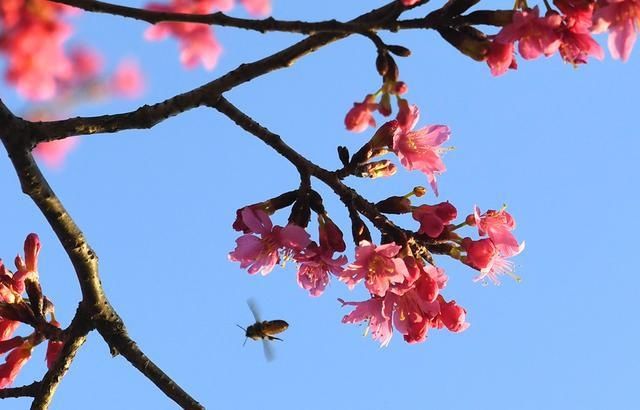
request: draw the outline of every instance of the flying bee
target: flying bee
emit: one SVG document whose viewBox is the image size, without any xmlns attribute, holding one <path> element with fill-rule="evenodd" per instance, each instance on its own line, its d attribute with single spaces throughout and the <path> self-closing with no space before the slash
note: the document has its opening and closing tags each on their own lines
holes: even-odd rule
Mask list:
<svg viewBox="0 0 640 410">
<path fill-rule="evenodd" d="M 270 345 L 266 341 L 281 340 L 283 339 L 273 336 L 286 330 L 289 326 L 287 322 L 283 320 L 261 321 L 255 301 L 253 299 L 249 299 L 247 303 L 256 321 L 255 323 L 245 328 L 237 324 L 237 326 L 244 330 L 246 338 L 243 347 L 246 343 L 247 339 L 257 340 L 261 339 L 263 343 L 263 348 L 266 359 L 269 361 L 273 360 L 274 356 L 273 351 Z"/>
</svg>

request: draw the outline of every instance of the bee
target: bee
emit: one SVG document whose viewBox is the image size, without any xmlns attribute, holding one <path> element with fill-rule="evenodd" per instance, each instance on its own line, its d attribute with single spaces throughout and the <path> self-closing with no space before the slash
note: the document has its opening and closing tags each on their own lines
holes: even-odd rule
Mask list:
<svg viewBox="0 0 640 410">
<path fill-rule="evenodd" d="M 257 340 L 261 339 L 263 342 L 263 348 L 266 359 L 269 361 L 273 360 L 274 356 L 273 351 L 270 345 L 266 341 L 281 340 L 283 339 L 273 336 L 286 330 L 289 326 L 286 321 L 282 320 L 261 321 L 255 301 L 250 298 L 247 303 L 256 321 L 255 323 L 245 328 L 239 325 L 236 325 L 244 331 L 246 337 L 243 346 L 246 344 L 247 339 Z"/>
</svg>

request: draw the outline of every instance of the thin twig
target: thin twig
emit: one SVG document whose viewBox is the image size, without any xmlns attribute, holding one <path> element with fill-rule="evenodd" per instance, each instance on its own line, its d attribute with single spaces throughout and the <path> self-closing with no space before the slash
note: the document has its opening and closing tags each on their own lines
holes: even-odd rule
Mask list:
<svg viewBox="0 0 640 410">
<path fill-rule="evenodd" d="M 6 388 L 0 389 L 0 399 L 10 398 L 31 397 L 35 397 L 39 389 L 40 385 L 40 381 L 35 381 L 28 385 L 21 386 L 17 387 Z"/>
</svg>

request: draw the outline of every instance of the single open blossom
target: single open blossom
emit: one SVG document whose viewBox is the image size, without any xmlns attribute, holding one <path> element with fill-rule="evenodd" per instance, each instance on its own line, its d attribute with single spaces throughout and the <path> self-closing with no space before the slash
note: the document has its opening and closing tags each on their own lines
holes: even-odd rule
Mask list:
<svg viewBox="0 0 640 410">
<path fill-rule="evenodd" d="M 347 130 L 355 132 L 362 132 L 370 126 L 375 128 L 376 124 L 373 114 L 378 108 L 378 105 L 375 101 L 375 95 L 367 95 L 362 103 L 356 102 L 346 115 L 345 120 L 345 125 Z"/>
<path fill-rule="evenodd" d="M 457 210 L 450 202 L 443 202 L 435 205 L 422 205 L 413 209 L 412 214 L 413 218 L 420 223 L 419 232 L 427 235 L 432 238 L 436 238 L 440 236 L 444 230 L 445 226 L 455 219 L 457 216 Z"/>
<path fill-rule="evenodd" d="M 591 33 L 594 5 L 593 3 L 582 1 L 575 2 L 567 0 L 557 0 L 553 3 L 562 11 L 562 23 L 560 31 L 562 42 L 559 49 L 560 54 L 563 60 L 574 65 L 586 63 L 589 56 L 593 57 L 600 60 L 604 59 L 604 52 L 597 42 L 592 38 Z"/>
<path fill-rule="evenodd" d="M 447 169 L 439 156 L 449 149 L 439 147 L 449 139 L 450 131 L 448 127 L 443 125 L 430 125 L 415 131 L 412 131 L 419 118 L 419 110 L 417 108 L 407 111 L 405 116 L 399 126 L 395 131 L 393 138 L 393 150 L 398 156 L 403 166 L 410 170 L 419 170 L 426 175 L 430 184 L 436 195 L 438 195 L 438 190 L 436 180 L 436 175 L 443 172 Z"/>
<path fill-rule="evenodd" d="M 366 288 L 374 295 L 383 296 L 392 284 L 397 283 L 401 283 L 410 275 L 402 258 L 398 257 L 398 253 L 401 249 L 401 246 L 391 243 L 378 246 L 367 241 L 363 240 L 356 249 L 355 256 L 355 261 L 346 268 L 339 274 L 340 280 L 346 283 L 351 288 L 364 279 Z"/>
<path fill-rule="evenodd" d="M 522 57 L 526 59 L 533 59 L 537 58 L 541 55 L 549 56 L 555 53 L 559 48 L 561 44 L 561 39 L 558 29 L 562 22 L 561 16 L 556 13 L 553 13 L 541 18 L 539 16 L 539 10 L 537 6 L 532 9 L 514 12 L 512 23 L 502 28 L 500 32 L 496 35 L 495 41 L 504 44 L 511 44 L 518 40 L 518 49 Z"/>
<path fill-rule="evenodd" d="M 343 255 L 333 258 L 333 251 L 327 248 L 323 248 L 312 242 L 304 251 L 296 257 L 296 261 L 300 264 L 297 275 L 298 284 L 304 289 L 309 291 L 312 296 L 320 296 L 323 292 L 329 282 L 329 272 L 335 275 L 339 275 L 343 272 L 343 267 L 347 262 L 347 258 Z"/>
<path fill-rule="evenodd" d="M 367 321 L 367 329 L 371 334 L 373 339 L 379 341 L 382 347 L 387 346 L 392 338 L 393 332 L 392 319 L 393 303 L 389 303 L 384 297 L 373 296 L 371 299 L 360 302 L 346 302 L 341 299 L 339 299 L 343 306 L 355 306 L 354 310 L 342 318 L 342 323 L 357 323 Z"/>
<path fill-rule="evenodd" d="M 286 258 L 295 255 L 311 243 L 309 235 L 303 228 L 293 224 L 289 224 L 285 227 L 273 226 L 267 214 L 263 211 L 258 209 L 244 208 L 242 212 L 243 221 L 252 233 L 246 234 L 236 240 L 236 249 L 229 253 L 229 260 L 240 262 L 240 268 L 248 268 L 248 273 L 253 274 L 259 272 L 263 275 L 267 275 L 280 260 L 281 253 Z"/>
<path fill-rule="evenodd" d="M 640 25 L 640 0 L 602 0 L 593 15 L 594 24 L 593 33 L 600 33 L 609 30 L 608 45 L 612 58 L 627 61 L 637 38 L 637 32 Z"/>
<path fill-rule="evenodd" d="M 507 258 L 520 252 L 521 246 L 511 232 L 516 226 L 514 219 L 504 208 L 498 211 L 494 210 L 489 210 L 482 214 L 479 208 L 475 205 L 473 217 L 475 225 L 478 229 L 479 235 L 483 236 L 488 235 L 492 242 L 500 253 Z"/>
<path fill-rule="evenodd" d="M 467 254 L 465 258 L 463 259 L 465 263 L 481 272 L 473 281 L 481 281 L 488 277 L 495 285 L 500 283 L 498 275 L 506 274 L 519 281 L 519 277 L 514 274 L 514 269 L 513 262 L 507 260 L 508 257 L 500 253 L 491 239 L 487 238 L 474 241 L 469 238 L 463 238 L 462 245 Z M 514 256 L 520 253 L 524 248 L 524 242 L 515 254 L 509 256 Z"/>
<path fill-rule="evenodd" d="M 517 69 L 517 63 L 514 54 L 514 44 L 511 42 L 505 44 L 496 41 L 492 41 L 488 49 L 486 57 L 486 62 L 490 68 L 492 76 L 499 76 L 505 73 L 509 69 Z"/>
<path fill-rule="evenodd" d="M 19 346 L 10 351 L 7 355 L 4 363 L 0 365 L 0 389 L 4 388 L 12 384 L 22 368 L 30 358 L 33 347 L 29 341 L 25 341 Z"/>
</svg>

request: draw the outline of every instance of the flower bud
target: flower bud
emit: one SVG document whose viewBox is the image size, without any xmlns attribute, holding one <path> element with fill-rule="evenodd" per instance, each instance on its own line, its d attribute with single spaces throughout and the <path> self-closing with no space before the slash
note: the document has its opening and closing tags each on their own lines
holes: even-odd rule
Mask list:
<svg viewBox="0 0 640 410">
<path fill-rule="evenodd" d="M 403 46 L 397 45 L 387 45 L 387 50 L 392 53 L 398 56 L 403 57 L 407 57 L 411 55 L 411 50 Z"/>
<path fill-rule="evenodd" d="M 349 157 L 350 157 L 348 148 L 344 146 L 337 146 L 338 156 L 343 166 L 348 166 L 349 162 Z"/>
<path fill-rule="evenodd" d="M 389 67 L 389 63 L 388 54 L 383 51 L 378 53 L 375 63 L 377 71 L 381 76 L 384 76 L 388 71 Z"/>
<path fill-rule="evenodd" d="M 486 57 L 487 52 L 490 42 L 487 40 L 478 38 L 473 31 L 473 33 L 469 31 L 464 32 L 448 27 L 439 27 L 437 30 L 444 39 L 464 54 L 477 61 L 484 61 Z"/>
<path fill-rule="evenodd" d="M 390 214 L 402 214 L 406 213 L 411 212 L 411 201 L 407 197 L 401 196 L 393 196 L 376 203 L 376 207 L 380 212 Z"/>
</svg>

